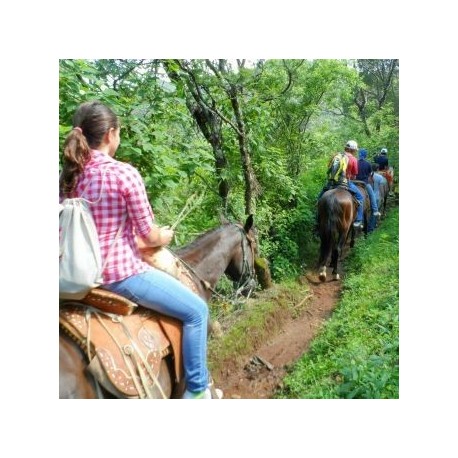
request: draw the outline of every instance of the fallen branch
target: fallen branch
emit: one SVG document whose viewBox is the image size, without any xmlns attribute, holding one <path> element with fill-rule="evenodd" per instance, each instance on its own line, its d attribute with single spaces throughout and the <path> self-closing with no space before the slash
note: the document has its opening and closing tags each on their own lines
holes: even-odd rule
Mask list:
<svg viewBox="0 0 458 458">
<path fill-rule="evenodd" d="M 257 355 L 255 355 L 252 359 L 252 360 L 255 364 L 259 362 L 260 363 L 267 367 L 268 370 L 272 371 L 274 367 L 273 365 L 259 356 Z"/>
<path fill-rule="evenodd" d="M 314 296 L 312 295 L 314 294 L 309 294 L 303 298 L 297 305 L 293 306 L 294 309 L 298 308 L 308 299 Z"/>
</svg>

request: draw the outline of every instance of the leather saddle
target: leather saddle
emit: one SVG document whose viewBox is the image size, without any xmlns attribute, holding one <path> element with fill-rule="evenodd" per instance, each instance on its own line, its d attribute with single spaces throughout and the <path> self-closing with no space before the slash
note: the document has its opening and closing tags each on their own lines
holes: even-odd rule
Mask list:
<svg viewBox="0 0 458 458">
<path fill-rule="evenodd" d="M 61 329 L 75 341 L 86 354 L 89 361 L 88 369 L 105 389 L 115 396 L 122 398 L 134 398 L 157 397 L 152 395 L 154 388 L 166 397 L 157 381 L 163 357 L 172 354 L 175 372 L 175 383 L 179 383 L 183 378 L 182 355 L 182 322 L 141 307 L 123 297 L 111 292 L 98 288 L 93 290 L 81 301 L 62 301 L 60 305 L 59 320 Z"/>
<path fill-rule="evenodd" d="M 182 322 L 142 307 L 119 295 L 103 289 L 97 288 L 90 291 L 81 301 L 60 301 L 59 321 L 61 329 L 75 341 L 86 354 L 89 360 L 88 368 L 102 386 L 115 396 L 128 398 L 149 397 L 152 389 L 156 385 L 162 359 L 172 353 L 175 372 L 175 383 L 180 383 L 183 379 L 182 350 Z M 197 294 L 198 290 L 192 274 L 170 251 L 164 248 L 147 249 L 142 252 L 142 257 L 145 262 L 172 275 Z"/>
</svg>

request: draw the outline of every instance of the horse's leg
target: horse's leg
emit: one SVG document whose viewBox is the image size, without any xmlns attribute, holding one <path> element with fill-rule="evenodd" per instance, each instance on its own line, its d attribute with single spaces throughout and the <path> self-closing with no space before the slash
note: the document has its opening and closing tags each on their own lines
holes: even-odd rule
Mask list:
<svg viewBox="0 0 458 458">
<path fill-rule="evenodd" d="M 326 279 L 326 263 L 330 253 L 331 243 L 331 233 L 330 228 L 328 224 L 328 220 L 329 216 L 325 208 L 318 202 L 318 225 L 320 240 L 320 253 L 318 263 L 318 272 L 319 280 L 323 283 Z"/>
<path fill-rule="evenodd" d="M 320 229 L 320 237 L 321 241 L 320 246 L 319 269 L 319 280 L 322 282 L 326 281 L 326 275 L 327 277 L 326 268 L 326 262 L 329 257 L 331 253 L 332 243 L 332 237 L 329 229 L 324 232 Z"/>
<path fill-rule="evenodd" d="M 363 214 L 363 219 L 364 223 L 363 230 L 364 235 L 366 238 L 368 234 L 369 222 L 368 212 L 366 208 L 365 207 Z"/>
<path fill-rule="evenodd" d="M 382 216 L 385 217 L 386 215 L 386 208 L 388 195 L 388 191 L 386 190 L 385 190 L 383 202 L 383 212 Z"/>
<path fill-rule="evenodd" d="M 326 259 L 327 261 L 329 255 L 328 244 L 327 245 L 323 239 L 321 240 L 320 249 L 319 270 L 319 280 L 323 282 L 326 280 Z"/>
<path fill-rule="evenodd" d="M 353 248 L 355 244 L 355 227 L 354 229 L 353 224 L 351 224 L 350 235 L 351 235 L 350 244 L 350 248 Z"/>
<path fill-rule="evenodd" d="M 340 277 L 337 271 L 338 263 L 338 261 L 340 257 L 341 252 L 340 245 L 340 239 L 339 242 L 334 248 L 332 252 L 332 259 L 331 264 L 333 268 L 332 272 L 334 281 L 335 280 L 339 280 L 341 278 Z"/>
<path fill-rule="evenodd" d="M 339 280 L 340 276 L 338 272 L 338 261 L 342 258 L 343 249 L 347 241 L 349 233 L 348 229 L 346 230 L 342 228 L 342 229 L 339 233 L 338 241 L 337 242 L 335 248 L 333 252 L 333 270 L 332 272 L 334 280 Z M 351 221 L 349 226 L 353 227 Z"/>
<path fill-rule="evenodd" d="M 92 399 L 97 398 L 97 394 L 92 376 L 86 372 L 87 365 L 85 356 L 76 344 L 71 339 L 66 336 L 60 335 L 59 338 L 59 399 Z"/>
</svg>

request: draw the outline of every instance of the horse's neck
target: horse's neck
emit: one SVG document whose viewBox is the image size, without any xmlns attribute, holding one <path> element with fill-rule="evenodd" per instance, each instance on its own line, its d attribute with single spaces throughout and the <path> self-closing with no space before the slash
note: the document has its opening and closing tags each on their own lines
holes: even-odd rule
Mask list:
<svg viewBox="0 0 458 458">
<path fill-rule="evenodd" d="M 222 231 L 219 231 L 212 236 L 204 237 L 200 244 L 186 248 L 177 252 L 178 256 L 191 266 L 201 280 L 208 282 L 213 288 L 218 280 L 222 277 L 228 266 L 232 257 L 232 253 L 234 246 L 238 243 L 236 235 L 234 231 L 229 234 Z"/>
</svg>

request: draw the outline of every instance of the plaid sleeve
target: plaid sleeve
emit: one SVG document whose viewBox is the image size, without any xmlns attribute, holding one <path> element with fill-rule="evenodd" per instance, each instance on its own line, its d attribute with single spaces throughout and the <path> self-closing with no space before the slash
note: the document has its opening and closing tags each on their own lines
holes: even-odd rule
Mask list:
<svg viewBox="0 0 458 458">
<path fill-rule="evenodd" d="M 150 204 L 148 200 L 144 183 L 140 174 L 134 167 L 126 163 L 121 176 L 121 189 L 127 205 L 129 216 L 133 223 L 136 233 L 142 236 L 147 235 L 151 230 L 154 220 L 154 215 Z"/>
</svg>

